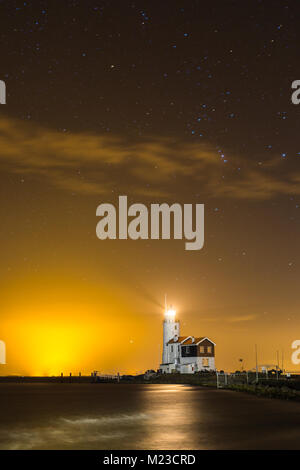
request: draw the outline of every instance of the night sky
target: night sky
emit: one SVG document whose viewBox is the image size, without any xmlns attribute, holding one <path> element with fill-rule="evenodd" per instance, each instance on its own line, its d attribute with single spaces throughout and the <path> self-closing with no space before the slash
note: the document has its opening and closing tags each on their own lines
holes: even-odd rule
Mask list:
<svg viewBox="0 0 300 470">
<path fill-rule="evenodd" d="M 260 364 L 276 364 L 276 350 L 284 351 L 285 367 L 291 371 L 300 367 L 291 364 L 291 343 L 300 337 L 300 246 L 300 152 L 299 131 L 300 105 L 291 104 L 291 83 L 300 78 L 299 55 L 299 3 L 295 1 L 175 1 L 15 1 L 0 1 L 0 79 L 7 83 L 7 105 L 0 105 L 0 151 L 1 193 L 0 337 L 7 345 L 7 366 L 1 366 L 0 373 L 47 374 L 104 371 L 137 372 L 157 367 L 160 363 L 164 293 L 177 310 L 182 333 L 209 337 L 217 343 L 216 364 L 219 369 L 236 370 L 240 365 L 239 358 L 243 358 L 248 369 L 255 365 L 254 346 L 257 342 Z M 184 251 L 184 241 L 100 240 L 96 238 L 96 207 L 105 201 L 117 205 L 119 195 L 127 195 L 130 203 L 205 203 L 205 245 L 201 251 Z"/>
</svg>

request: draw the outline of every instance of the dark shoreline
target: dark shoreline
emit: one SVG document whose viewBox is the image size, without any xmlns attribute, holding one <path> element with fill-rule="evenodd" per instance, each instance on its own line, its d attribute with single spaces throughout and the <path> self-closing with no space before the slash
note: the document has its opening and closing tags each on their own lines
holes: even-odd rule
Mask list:
<svg viewBox="0 0 300 470">
<path fill-rule="evenodd" d="M 42 377 L 36 376 L 0 376 L 0 383 L 18 383 L 22 384 L 27 383 L 65 383 L 63 384 L 70 383 L 93 383 L 92 376 L 63 376 L 65 377 L 57 376 L 40 376 Z"/>
<path fill-rule="evenodd" d="M 217 389 L 215 374 L 205 376 L 185 374 L 171 374 L 169 375 L 161 375 L 150 379 L 146 379 L 142 376 L 132 377 L 134 376 L 120 376 L 120 380 L 99 379 L 92 376 L 45 376 L 41 377 L 33 376 L 0 376 L 0 384 L 27 384 L 90 384 L 99 385 L 104 384 L 149 385 L 158 384 L 173 385 L 177 384 L 192 386 L 198 386 L 206 388 Z M 238 383 L 220 387 L 221 390 L 228 390 L 245 393 L 266 398 L 274 398 L 284 400 L 300 401 L 300 380 L 282 380 L 276 381 L 272 380 L 264 381 L 260 379 L 258 383 Z"/>
<path fill-rule="evenodd" d="M 209 375 L 205 376 L 186 374 L 173 374 L 169 375 L 159 375 L 155 377 L 146 379 L 143 375 L 137 376 L 126 376 L 128 375 L 120 376 L 119 380 L 116 378 L 112 379 L 90 376 L 12 376 L 0 376 L 0 383 L 18 383 L 22 384 L 27 383 L 55 383 L 59 384 L 76 383 L 83 383 L 94 384 L 109 383 L 120 384 L 118 383 L 135 384 L 172 384 L 195 385 L 200 385 L 216 387 L 216 375 Z"/>
</svg>

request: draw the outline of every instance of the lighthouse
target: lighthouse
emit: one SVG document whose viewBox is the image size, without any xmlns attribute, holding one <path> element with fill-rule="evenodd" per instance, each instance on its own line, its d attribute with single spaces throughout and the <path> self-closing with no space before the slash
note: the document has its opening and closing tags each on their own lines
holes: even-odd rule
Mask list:
<svg viewBox="0 0 300 470">
<path fill-rule="evenodd" d="M 163 324 L 163 345 L 162 364 L 160 364 L 160 373 L 169 373 L 192 374 L 205 371 L 212 372 L 216 371 L 215 364 L 215 350 L 216 344 L 206 336 L 197 337 L 190 335 L 180 336 L 180 323 L 176 319 L 176 311 L 170 305 L 169 309 L 165 300 L 165 308 Z"/>
<path fill-rule="evenodd" d="M 164 316 L 163 327 L 163 349 L 162 364 L 168 364 L 170 362 L 168 342 L 173 339 L 176 337 L 178 338 L 180 334 L 180 322 L 175 320 L 176 315 L 176 311 L 170 305 L 170 309 L 166 307 Z"/>
</svg>

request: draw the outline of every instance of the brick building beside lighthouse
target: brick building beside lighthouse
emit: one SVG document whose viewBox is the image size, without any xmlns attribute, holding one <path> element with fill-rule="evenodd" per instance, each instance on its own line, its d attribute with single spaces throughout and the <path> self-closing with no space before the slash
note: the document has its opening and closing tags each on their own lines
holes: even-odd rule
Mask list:
<svg viewBox="0 0 300 470">
<path fill-rule="evenodd" d="M 165 317 L 163 323 L 163 344 L 162 363 L 159 370 L 163 373 L 171 373 L 175 372 L 182 373 L 193 373 L 201 371 L 215 371 L 215 343 L 207 337 L 180 336 L 180 322 L 175 320 L 176 312 L 171 308 L 165 310 Z"/>
</svg>

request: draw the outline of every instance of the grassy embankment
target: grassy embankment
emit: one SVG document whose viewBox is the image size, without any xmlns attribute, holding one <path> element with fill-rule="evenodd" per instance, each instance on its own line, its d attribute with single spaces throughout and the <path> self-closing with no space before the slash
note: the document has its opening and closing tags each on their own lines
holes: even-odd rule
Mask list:
<svg viewBox="0 0 300 470">
<path fill-rule="evenodd" d="M 258 396 L 269 398 L 276 398 L 288 400 L 300 400 L 300 390 L 297 390 L 298 386 L 294 387 L 297 382 L 291 381 L 283 383 L 283 381 L 273 384 L 275 383 L 270 384 L 265 381 L 264 383 L 252 384 L 230 384 L 227 388 L 231 390 L 239 392 L 243 392 L 251 394 Z"/>
</svg>

